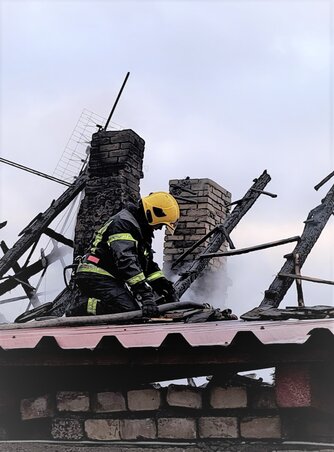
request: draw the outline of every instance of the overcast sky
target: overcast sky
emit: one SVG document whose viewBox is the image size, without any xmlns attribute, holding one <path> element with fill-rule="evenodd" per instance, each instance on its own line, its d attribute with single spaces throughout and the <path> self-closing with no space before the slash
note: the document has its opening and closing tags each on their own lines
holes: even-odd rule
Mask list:
<svg viewBox="0 0 334 452">
<path fill-rule="evenodd" d="M 233 233 L 232 238 L 238 248 L 301 234 L 308 212 L 319 203 L 334 182 L 329 182 L 317 192 L 313 187 L 334 169 L 333 144 L 334 139 L 333 126 L 334 2 L 329 0 L 205 1 L 35 1 L 1 0 L 1 66 L 0 95 L 1 157 L 52 175 L 84 108 L 106 118 L 126 74 L 131 73 L 113 120 L 122 127 L 134 129 L 146 142 L 142 194 L 157 190 L 168 190 L 168 179 L 188 177 L 210 178 L 230 191 L 234 200 L 240 198 L 265 168 L 273 178 L 265 190 L 279 194 L 277 198 L 261 197 Z M 16 242 L 19 233 L 38 212 L 42 212 L 64 191 L 65 187 L 0 163 L 0 221 L 9 221 L 0 234 L 9 247 Z M 227 272 L 233 282 L 226 299 L 204 300 L 222 306 L 230 306 L 238 315 L 260 303 L 266 290 L 284 262 L 283 255 L 292 250 L 294 244 L 278 248 L 229 258 Z M 302 270 L 305 275 L 334 280 L 334 219 L 332 217 Z M 306 304 L 334 304 L 334 287 L 304 282 Z M 0 308 L 7 315 L 24 309 L 26 302 Z M 296 303 L 295 289 L 291 288 L 285 302 L 290 305 Z M 43 284 L 43 290 L 53 290 L 51 275 Z M 156 240 L 157 255 L 161 262 L 161 235 Z"/>
</svg>

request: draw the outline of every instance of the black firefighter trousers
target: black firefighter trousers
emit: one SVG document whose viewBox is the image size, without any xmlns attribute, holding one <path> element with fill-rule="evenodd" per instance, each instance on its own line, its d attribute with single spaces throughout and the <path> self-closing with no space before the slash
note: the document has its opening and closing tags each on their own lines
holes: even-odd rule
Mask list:
<svg viewBox="0 0 334 452">
<path fill-rule="evenodd" d="M 139 310 L 140 306 L 131 293 L 127 288 L 124 283 L 106 275 L 84 272 L 77 272 L 75 279 L 76 284 L 79 289 L 71 304 L 66 311 L 66 316 L 76 316 L 93 315 L 110 314 L 131 311 Z M 95 312 L 91 310 L 93 304 Z"/>
</svg>

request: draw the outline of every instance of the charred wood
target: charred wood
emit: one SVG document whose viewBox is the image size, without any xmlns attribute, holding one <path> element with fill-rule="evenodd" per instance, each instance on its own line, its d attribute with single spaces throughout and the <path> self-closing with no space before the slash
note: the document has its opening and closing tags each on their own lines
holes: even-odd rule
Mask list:
<svg viewBox="0 0 334 452">
<path fill-rule="evenodd" d="M 287 260 L 270 286 L 265 292 L 264 298 L 258 307 L 242 315 L 241 318 L 245 320 L 253 320 L 258 319 L 261 311 L 273 308 L 277 308 L 288 290 L 294 281 L 294 277 L 282 277 L 282 275 L 294 274 L 295 266 L 294 255 L 299 254 L 299 269 L 301 269 L 308 255 L 311 251 L 316 242 L 320 236 L 323 229 L 333 213 L 334 205 L 334 184 L 319 205 L 310 211 L 305 223 L 304 229 L 299 241 L 292 253 L 286 256 Z M 297 275 L 299 279 L 303 279 Z"/>
<path fill-rule="evenodd" d="M 27 251 L 30 246 L 34 244 L 52 221 L 78 194 L 84 187 L 86 182 L 86 174 L 82 173 L 70 187 L 55 201 L 51 205 L 44 213 L 40 213 L 28 230 L 22 233 L 22 237 L 17 241 L 13 247 L 6 252 L 0 261 L 0 276 L 2 276 L 12 267 L 13 262 L 17 262 L 20 257 Z"/>
<path fill-rule="evenodd" d="M 243 217 L 253 205 L 260 195 L 261 193 L 257 191 L 254 191 L 254 189 L 262 191 L 271 179 L 270 175 L 265 170 L 259 178 L 254 180 L 254 184 L 246 193 L 244 197 L 229 215 L 222 225 L 224 229 L 223 230 L 217 229 L 212 236 L 210 244 L 206 248 L 205 253 L 214 253 L 218 251 L 226 239 L 226 233 L 229 235 Z M 174 284 L 175 290 L 180 298 L 184 293 L 206 268 L 210 262 L 210 257 L 207 258 L 195 260 L 188 269 L 186 274 L 182 275 Z"/>
</svg>

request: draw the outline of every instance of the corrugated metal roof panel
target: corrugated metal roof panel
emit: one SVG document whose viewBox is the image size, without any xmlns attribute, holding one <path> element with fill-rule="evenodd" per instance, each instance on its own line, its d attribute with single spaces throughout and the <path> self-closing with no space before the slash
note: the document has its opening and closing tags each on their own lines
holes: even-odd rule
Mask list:
<svg viewBox="0 0 334 452">
<path fill-rule="evenodd" d="M 103 338 L 110 337 L 116 338 L 124 348 L 131 348 L 160 347 L 168 335 L 179 334 L 193 347 L 206 346 L 229 346 L 239 333 L 250 332 L 263 344 L 302 344 L 306 342 L 314 329 L 324 329 L 334 335 L 334 319 L 318 319 L 316 320 L 297 320 L 249 322 L 239 321 L 226 321 L 188 324 L 177 322 L 122 325 L 108 325 L 90 326 L 8 329 L 0 330 L 0 347 L 5 350 L 24 349 L 34 349 L 43 338 L 52 337 L 62 349 L 95 349 Z"/>
</svg>

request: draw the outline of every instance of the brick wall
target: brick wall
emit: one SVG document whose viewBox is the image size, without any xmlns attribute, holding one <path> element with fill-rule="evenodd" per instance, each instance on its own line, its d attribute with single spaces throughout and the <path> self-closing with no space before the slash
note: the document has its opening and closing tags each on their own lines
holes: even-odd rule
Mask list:
<svg viewBox="0 0 334 452">
<path fill-rule="evenodd" d="M 26 397 L 22 396 L 16 406 L 16 415 L 12 414 L 11 427 L 7 424 L 5 418 L 1 418 L 0 427 L 1 439 L 38 439 L 64 441 L 148 441 L 157 442 L 170 440 L 199 442 L 204 441 L 220 441 L 221 447 L 226 443 L 236 446 L 251 441 L 282 441 L 280 440 L 334 441 L 334 417 L 327 415 L 326 420 L 323 413 L 306 409 L 302 410 L 281 409 L 276 402 L 275 387 L 255 382 L 250 385 L 222 386 L 209 384 L 205 387 L 195 387 L 172 384 L 164 388 L 151 386 L 135 389 L 112 389 L 97 391 L 75 391 L 63 390 Z M 309 427 L 303 431 L 299 430 L 303 424 Z"/>
<path fill-rule="evenodd" d="M 134 389 L 126 391 L 106 391 L 94 393 L 78 391 L 59 391 L 54 394 L 44 394 L 31 398 L 23 398 L 20 402 L 20 413 L 22 422 L 26 422 L 49 419 L 49 437 L 58 440 L 122 440 L 144 439 L 148 440 L 167 439 L 181 440 L 215 438 L 225 438 L 237 440 L 249 438 L 281 438 L 281 420 L 275 408 L 271 408 L 250 413 L 249 396 L 246 387 L 214 387 L 205 389 L 185 386 L 171 385 L 166 388 L 154 388 Z"/>
<path fill-rule="evenodd" d="M 171 277 L 185 270 L 188 264 L 198 257 L 205 249 L 209 243 L 210 237 L 205 241 L 192 252 L 179 264 L 171 271 L 171 266 L 180 255 L 213 229 L 216 225 L 220 224 L 224 221 L 229 210 L 228 204 L 231 202 L 231 193 L 212 180 L 208 179 L 176 179 L 170 180 L 169 185 L 170 193 L 176 197 L 179 203 L 181 216 L 174 234 L 172 235 L 166 230 L 164 246 L 164 270 L 167 276 Z M 192 290 L 200 297 L 212 292 L 215 281 L 215 277 L 214 272 L 225 267 L 226 259 L 222 258 L 212 258 L 206 271 L 192 286 Z M 227 245 L 222 245 L 221 251 L 225 250 Z"/>
<path fill-rule="evenodd" d="M 119 131 L 101 131 L 93 134 L 88 165 L 88 180 L 86 184 L 84 197 L 81 202 L 80 208 L 77 218 L 74 243 L 75 243 L 74 256 L 84 254 L 95 230 L 107 221 L 109 217 L 121 210 L 127 201 L 136 202 L 139 198 L 139 181 L 143 177 L 142 168 L 145 141 L 130 129 Z"/>
</svg>

